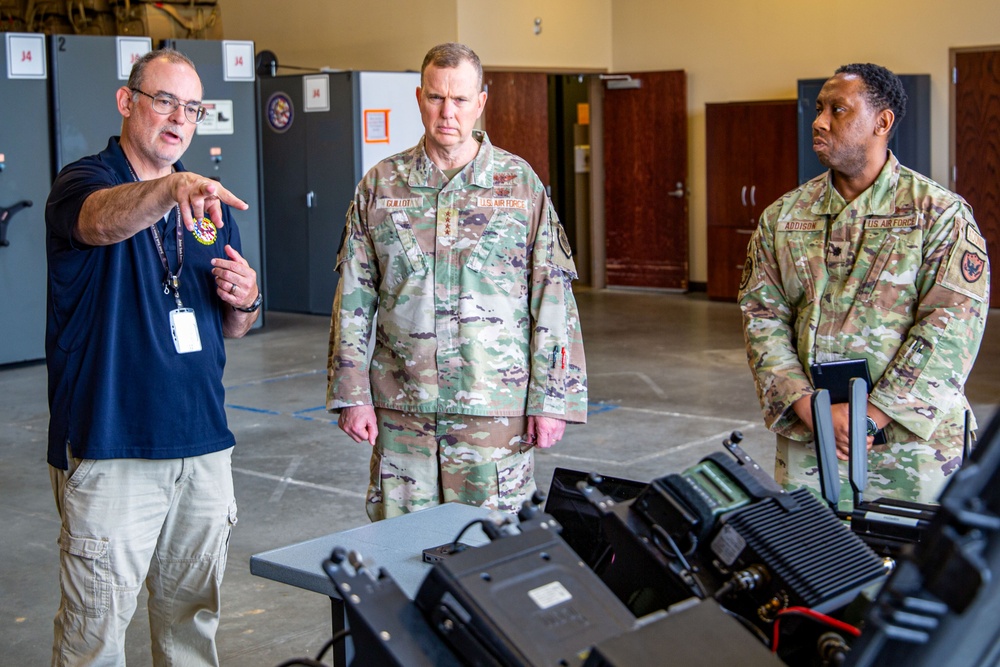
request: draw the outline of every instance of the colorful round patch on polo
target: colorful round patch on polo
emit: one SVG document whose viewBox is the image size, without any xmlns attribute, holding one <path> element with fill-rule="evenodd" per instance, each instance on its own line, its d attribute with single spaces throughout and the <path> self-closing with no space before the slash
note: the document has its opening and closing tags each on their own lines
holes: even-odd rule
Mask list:
<svg viewBox="0 0 1000 667">
<path fill-rule="evenodd" d="M 192 232 L 198 242 L 204 245 L 212 245 L 215 241 L 217 237 L 217 229 L 213 222 L 208 218 L 203 217 L 199 222 L 196 218 Z"/>
<path fill-rule="evenodd" d="M 269 97 L 266 107 L 268 123 L 271 129 L 277 133 L 281 133 L 287 130 L 292 123 L 294 112 L 291 98 L 286 94 L 282 92 L 276 92 Z"/>
</svg>

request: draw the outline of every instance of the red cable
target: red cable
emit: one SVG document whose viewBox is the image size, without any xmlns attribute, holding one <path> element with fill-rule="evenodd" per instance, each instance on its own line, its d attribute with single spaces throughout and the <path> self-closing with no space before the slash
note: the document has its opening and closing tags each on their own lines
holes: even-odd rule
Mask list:
<svg viewBox="0 0 1000 667">
<path fill-rule="evenodd" d="M 779 623 L 783 615 L 794 614 L 801 615 L 840 630 L 854 637 L 858 637 L 861 633 L 860 629 L 809 608 L 803 607 L 789 607 L 779 612 L 774 622 L 772 645 L 771 649 L 773 654 L 777 652 L 779 640 Z"/>
</svg>

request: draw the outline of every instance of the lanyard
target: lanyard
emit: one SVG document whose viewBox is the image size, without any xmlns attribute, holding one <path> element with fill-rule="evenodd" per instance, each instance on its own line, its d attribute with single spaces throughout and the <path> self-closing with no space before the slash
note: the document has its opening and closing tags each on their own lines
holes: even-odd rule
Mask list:
<svg viewBox="0 0 1000 667">
<path fill-rule="evenodd" d="M 182 309 L 183 305 L 179 293 L 180 282 L 179 278 L 183 267 L 184 254 L 183 241 L 183 228 L 181 222 L 181 214 L 179 205 L 175 207 L 176 213 L 176 242 L 178 261 L 177 273 L 171 272 L 163 245 L 162 239 L 155 223 L 149 228 L 162 265 L 164 269 L 163 290 L 165 295 L 169 296 L 172 288 L 175 300 L 178 309 Z M 140 180 L 126 155 L 125 160 L 133 180 L 140 183 Z M 163 219 L 166 226 L 169 220 L 169 212 Z"/>
<path fill-rule="evenodd" d="M 178 262 L 177 273 L 171 272 L 168 261 L 156 223 L 149 228 L 162 265 L 165 272 L 163 284 L 165 295 L 169 295 L 172 288 L 178 310 L 183 308 L 179 290 L 180 282 L 179 278 L 183 267 L 184 252 L 183 247 L 183 227 L 180 220 L 180 211 L 178 205 L 176 219 L 176 238 Z M 169 218 L 165 215 L 164 220 Z"/>
</svg>

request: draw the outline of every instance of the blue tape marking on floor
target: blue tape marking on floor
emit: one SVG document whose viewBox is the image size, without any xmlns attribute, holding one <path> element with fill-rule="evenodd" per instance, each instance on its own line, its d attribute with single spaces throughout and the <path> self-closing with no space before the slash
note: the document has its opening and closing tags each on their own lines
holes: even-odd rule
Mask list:
<svg viewBox="0 0 1000 667">
<path fill-rule="evenodd" d="M 326 368 L 292 374 L 284 375 L 278 377 L 249 381 L 241 384 L 231 385 L 226 387 L 227 391 L 275 382 L 295 379 L 327 373 Z"/>
<path fill-rule="evenodd" d="M 608 403 L 593 403 L 588 406 L 588 415 L 592 415 L 615 410 L 621 406 Z"/>
<path fill-rule="evenodd" d="M 293 414 L 298 415 L 303 414 L 309 412 L 326 411 L 326 406 L 324 405 L 322 406 L 315 407 L 297 411 Z"/>
<path fill-rule="evenodd" d="M 242 406 L 231 404 L 226 404 L 225 407 L 230 409 L 246 411 L 256 413 L 274 415 L 281 415 L 282 413 L 278 411 L 269 410 L 258 408 L 251 407 L 247 406 Z"/>
</svg>

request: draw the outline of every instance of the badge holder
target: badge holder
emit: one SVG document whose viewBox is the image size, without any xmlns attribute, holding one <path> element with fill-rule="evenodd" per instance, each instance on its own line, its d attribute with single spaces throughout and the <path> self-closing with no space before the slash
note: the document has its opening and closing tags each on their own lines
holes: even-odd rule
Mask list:
<svg viewBox="0 0 1000 667">
<path fill-rule="evenodd" d="M 169 315 L 172 336 L 176 351 L 181 354 L 201 351 L 202 347 L 194 310 L 190 308 L 179 308 L 170 311 Z"/>
</svg>

